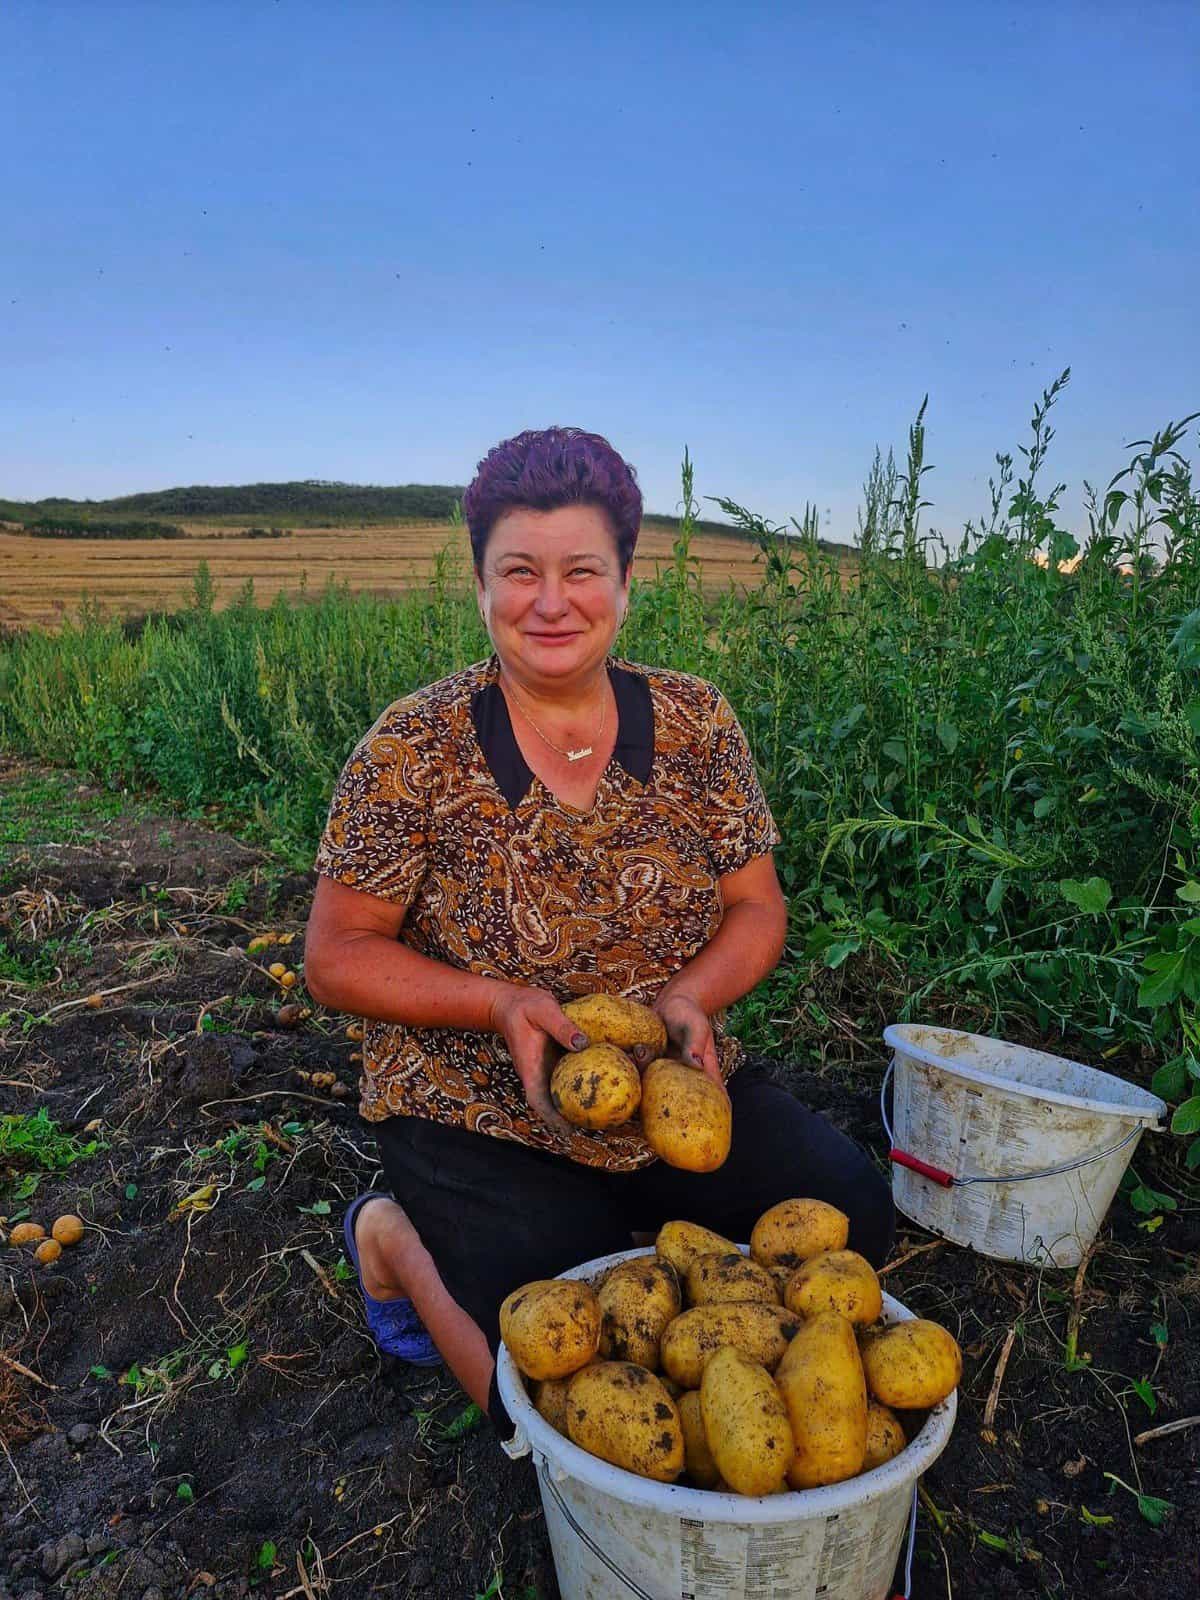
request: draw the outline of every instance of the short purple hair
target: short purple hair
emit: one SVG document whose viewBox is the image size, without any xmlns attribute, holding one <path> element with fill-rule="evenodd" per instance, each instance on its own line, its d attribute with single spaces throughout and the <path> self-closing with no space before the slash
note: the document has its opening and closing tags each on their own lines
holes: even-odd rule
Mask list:
<svg viewBox="0 0 1200 1600">
<path fill-rule="evenodd" d="M 481 569 L 488 538 L 496 522 L 506 512 L 519 506 L 544 512 L 575 504 L 592 504 L 607 513 L 617 545 L 622 577 L 628 572 L 642 519 L 643 499 L 634 470 L 603 436 L 576 428 L 551 427 L 541 430 L 528 430 L 495 446 L 479 464 L 476 476 L 464 494 L 462 508 L 469 530 L 473 561 L 477 570 Z"/>
</svg>

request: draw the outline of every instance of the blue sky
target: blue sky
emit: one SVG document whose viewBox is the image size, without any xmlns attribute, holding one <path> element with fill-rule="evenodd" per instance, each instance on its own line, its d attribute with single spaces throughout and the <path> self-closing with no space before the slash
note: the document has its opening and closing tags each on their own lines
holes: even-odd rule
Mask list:
<svg viewBox="0 0 1200 1600">
<path fill-rule="evenodd" d="M 983 508 L 995 451 L 1021 442 L 1036 395 L 1067 364 L 1073 369 L 1050 462 L 1075 521 L 1082 475 L 1103 480 L 1122 463 L 1122 444 L 1200 405 L 1200 9 L 1191 3 L 863 4 L 396 4 L 189 0 L 137 5 L 57 2 L 4 6 L 4 239 L 0 254 L 0 495 L 106 495 L 173 484 L 321 477 L 370 482 L 466 482 L 490 445 L 522 428 L 569 422 L 605 433 L 638 469 L 649 510 L 673 510 L 686 443 L 700 495 L 727 495 L 781 521 L 815 500 L 834 538 L 852 534 L 859 486 L 876 442 L 902 450 L 908 421 L 928 390 L 931 520 L 949 530 Z"/>
</svg>

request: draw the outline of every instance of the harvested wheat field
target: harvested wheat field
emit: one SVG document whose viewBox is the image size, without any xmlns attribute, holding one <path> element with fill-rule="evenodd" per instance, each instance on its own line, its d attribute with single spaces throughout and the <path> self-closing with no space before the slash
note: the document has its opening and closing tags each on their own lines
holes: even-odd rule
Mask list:
<svg viewBox="0 0 1200 1600">
<path fill-rule="evenodd" d="M 447 547 L 461 549 L 459 572 L 466 572 L 467 533 L 444 522 L 361 528 L 296 528 L 282 538 L 248 538 L 244 529 L 188 525 L 189 539 L 39 538 L 0 528 L 0 625 L 54 627 L 76 611 L 85 594 L 97 599 L 105 609 L 124 616 L 177 608 L 190 593 L 196 568 L 203 559 L 210 567 L 217 606 L 230 602 L 249 578 L 261 604 L 279 592 L 320 591 L 330 578 L 382 596 L 394 595 L 430 580 L 438 553 Z M 697 531 L 691 549 L 701 562 L 704 582 L 713 588 L 757 581 L 756 546 L 744 537 Z M 635 563 L 635 577 L 653 578 L 656 566 L 671 561 L 672 528 L 653 526 L 643 530 Z"/>
</svg>

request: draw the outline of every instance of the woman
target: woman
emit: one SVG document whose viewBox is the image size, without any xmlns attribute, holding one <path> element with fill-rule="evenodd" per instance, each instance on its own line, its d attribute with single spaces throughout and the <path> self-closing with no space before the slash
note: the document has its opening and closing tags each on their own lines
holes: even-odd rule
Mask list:
<svg viewBox="0 0 1200 1600">
<path fill-rule="evenodd" d="M 443 1358 L 470 1396 L 504 1426 L 493 1377 L 500 1301 L 515 1286 L 622 1247 L 678 1216 L 741 1240 L 768 1205 L 795 1194 L 823 1198 L 850 1214 L 850 1244 L 881 1265 L 894 1232 L 890 1191 L 863 1152 L 760 1071 L 745 1067 L 720 1015 L 776 966 L 784 946 L 787 913 L 770 854 L 778 836 L 740 727 L 721 692 L 698 678 L 615 659 L 610 652 L 625 615 L 643 500 L 633 471 L 604 438 L 572 428 L 523 433 L 490 451 L 464 498 L 478 601 L 495 655 L 389 705 L 350 756 L 337 784 L 316 861 L 319 878 L 305 945 L 306 984 L 318 1002 L 366 1018 L 361 1113 L 374 1128 L 390 1195 L 359 1196 L 346 1217 L 347 1245 L 359 1269 L 369 1322 L 381 1347 L 415 1360 Z M 585 1045 L 560 1003 L 596 990 L 623 994 L 653 1007 L 664 1020 L 673 1053 L 726 1087 L 732 1102 L 732 1153 L 718 1172 L 699 1176 L 663 1166 L 633 1128 L 589 1135 L 558 1117 L 547 1089 L 553 1060 Z"/>
</svg>

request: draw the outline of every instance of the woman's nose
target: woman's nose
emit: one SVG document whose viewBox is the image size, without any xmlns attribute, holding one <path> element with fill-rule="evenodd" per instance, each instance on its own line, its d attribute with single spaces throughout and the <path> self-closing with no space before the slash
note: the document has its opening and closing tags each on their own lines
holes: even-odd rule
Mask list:
<svg viewBox="0 0 1200 1600">
<path fill-rule="evenodd" d="M 536 605 L 539 614 L 548 618 L 560 617 L 568 609 L 564 587 L 554 579 L 547 579 L 540 583 Z"/>
</svg>

